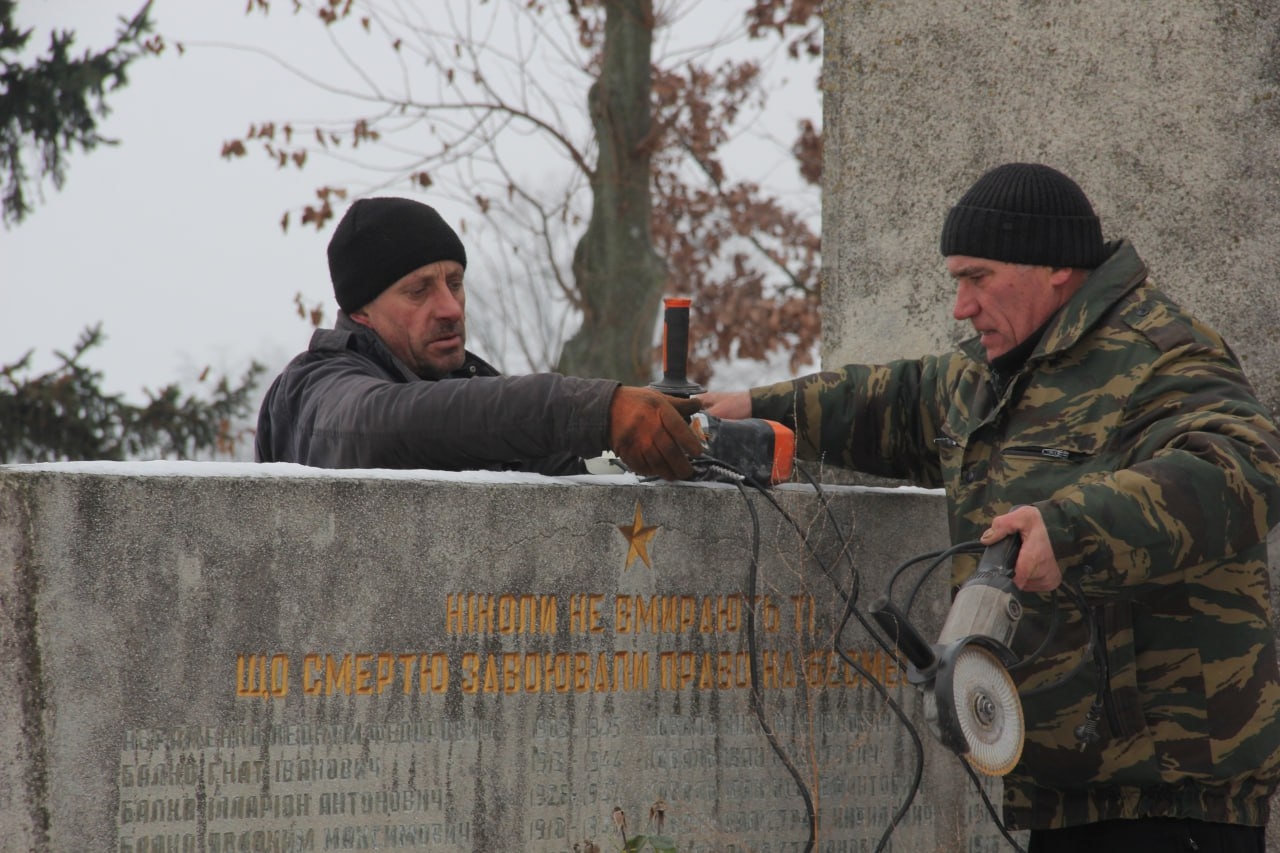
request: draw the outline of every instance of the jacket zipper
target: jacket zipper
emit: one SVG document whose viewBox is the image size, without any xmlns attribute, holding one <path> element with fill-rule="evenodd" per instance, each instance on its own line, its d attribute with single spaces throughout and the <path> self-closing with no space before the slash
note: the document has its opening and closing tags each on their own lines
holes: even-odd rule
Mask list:
<svg viewBox="0 0 1280 853">
<path fill-rule="evenodd" d="M 1003 454 L 1018 456 L 1027 456 L 1062 461 L 1074 461 L 1087 457 L 1085 453 L 1058 448 L 1038 446 L 1017 446 L 1003 449 Z"/>
</svg>

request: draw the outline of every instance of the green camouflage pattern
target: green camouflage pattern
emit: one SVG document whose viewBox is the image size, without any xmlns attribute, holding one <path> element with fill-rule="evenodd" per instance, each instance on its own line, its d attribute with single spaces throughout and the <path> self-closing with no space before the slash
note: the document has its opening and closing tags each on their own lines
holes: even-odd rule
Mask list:
<svg viewBox="0 0 1280 853">
<path fill-rule="evenodd" d="M 1046 653 L 1017 672 L 1028 735 L 1021 762 L 1005 779 L 1005 819 L 1012 828 L 1051 828 L 1118 818 L 1173 816 L 1261 826 L 1268 821 L 1268 799 L 1280 773 L 1280 689 L 1270 608 L 1266 536 L 1280 520 L 1280 434 L 1224 341 L 1153 286 L 1134 247 L 1123 241 L 1052 322 L 1022 370 L 1005 381 L 994 376 L 976 339 L 954 353 L 875 366 L 854 365 L 752 390 L 753 416 L 778 420 L 796 429 L 799 457 L 946 490 L 953 542 L 976 540 L 995 515 L 1025 503 L 1040 508 L 1065 579 L 1082 587 L 1104 636 L 1110 676 L 1097 743 L 1082 749 L 1074 734 L 1099 689 L 1099 667 L 1083 659 L 1087 636 L 1080 613 L 1061 596 L 1028 594 L 1014 650 L 1025 657 L 1039 646 L 1055 605 L 1064 621 Z M 975 569 L 976 557 L 954 560 L 951 581 L 957 586 Z"/>
</svg>

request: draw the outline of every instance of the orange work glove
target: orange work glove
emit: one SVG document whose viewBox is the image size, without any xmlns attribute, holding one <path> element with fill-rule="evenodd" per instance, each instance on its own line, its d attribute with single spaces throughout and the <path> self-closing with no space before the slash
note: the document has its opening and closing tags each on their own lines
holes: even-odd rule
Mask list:
<svg viewBox="0 0 1280 853">
<path fill-rule="evenodd" d="M 611 449 L 632 471 L 641 476 L 657 476 L 667 480 L 688 479 L 694 474 L 688 457 L 702 455 L 702 446 L 686 420 L 703 407 L 699 400 L 672 397 L 647 388 L 623 386 L 617 389 L 611 401 L 609 416 L 609 438 Z"/>
</svg>

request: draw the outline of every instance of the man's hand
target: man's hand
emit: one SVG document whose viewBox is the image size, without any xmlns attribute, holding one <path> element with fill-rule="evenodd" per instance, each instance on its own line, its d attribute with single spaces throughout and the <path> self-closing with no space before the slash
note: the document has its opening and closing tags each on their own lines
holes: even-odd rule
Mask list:
<svg viewBox="0 0 1280 853">
<path fill-rule="evenodd" d="M 1023 505 L 993 519 L 990 528 L 981 535 L 980 540 L 984 545 L 989 546 L 1015 532 L 1021 535 L 1022 542 L 1015 570 L 1014 583 L 1019 589 L 1029 592 L 1048 592 L 1057 588 L 1062 580 L 1062 574 L 1050 543 L 1047 530 L 1040 512 L 1035 506 Z"/>
<path fill-rule="evenodd" d="M 617 389 L 611 403 L 609 417 L 609 437 L 611 449 L 632 471 L 641 476 L 657 476 L 667 480 L 687 479 L 693 476 L 693 467 L 688 457 L 702 455 L 702 446 L 686 419 L 703 408 L 700 400 L 671 397 L 646 388 L 623 386 Z"/>
<path fill-rule="evenodd" d="M 710 415 L 718 418 L 732 420 L 750 418 L 752 410 L 749 392 L 745 391 L 738 392 L 707 392 L 694 398 L 702 403 L 703 411 Z"/>
</svg>

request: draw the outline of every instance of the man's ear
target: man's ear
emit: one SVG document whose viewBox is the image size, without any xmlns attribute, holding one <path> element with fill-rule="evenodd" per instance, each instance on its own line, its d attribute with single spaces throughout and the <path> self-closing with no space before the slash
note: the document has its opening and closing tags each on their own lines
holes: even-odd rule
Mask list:
<svg viewBox="0 0 1280 853">
<path fill-rule="evenodd" d="M 1050 269 L 1049 278 L 1050 285 L 1056 288 L 1073 287 L 1082 282 L 1087 275 L 1087 271 L 1080 270 L 1070 267 L 1056 267 Z"/>
<path fill-rule="evenodd" d="M 367 313 L 364 309 L 360 309 L 351 313 L 348 315 L 355 323 L 371 328 L 373 327 Z"/>
</svg>

